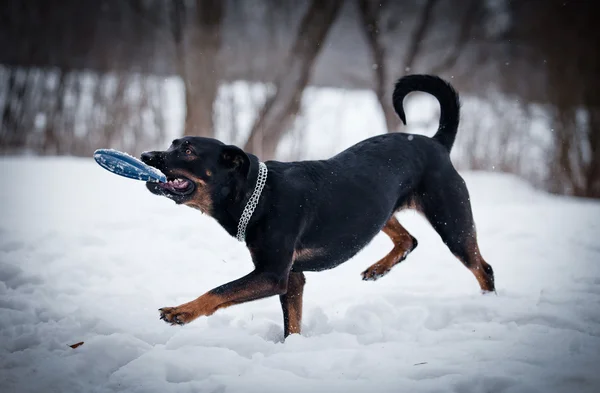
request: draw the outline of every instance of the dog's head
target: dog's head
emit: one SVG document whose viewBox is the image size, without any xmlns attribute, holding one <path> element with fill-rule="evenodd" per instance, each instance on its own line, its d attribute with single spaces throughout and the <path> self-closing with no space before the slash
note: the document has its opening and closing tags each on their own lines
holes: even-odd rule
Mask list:
<svg viewBox="0 0 600 393">
<path fill-rule="evenodd" d="M 167 183 L 147 182 L 147 188 L 154 194 L 165 196 L 173 200 L 178 204 L 184 204 L 198 209 L 210 215 L 216 199 L 223 200 L 228 199 L 233 200 L 237 199 L 248 175 L 250 167 L 250 160 L 247 154 L 236 146 L 226 145 L 216 139 L 197 137 L 185 137 L 173 141 L 168 150 L 162 151 L 145 152 L 140 156 L 143 162 L 158 169 L 164 173 L 167 178 Z"/>
</svg>

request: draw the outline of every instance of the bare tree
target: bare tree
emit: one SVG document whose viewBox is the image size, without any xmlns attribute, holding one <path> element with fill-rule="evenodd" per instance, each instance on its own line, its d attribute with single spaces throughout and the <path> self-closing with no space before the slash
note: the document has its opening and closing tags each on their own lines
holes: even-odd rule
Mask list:
<svg viewBox="0 0 600 393">
<path fill-rule="evenodd" d="M 2 146 L 6 149 L 10 149 L 15 143 L 14 139 L 18 128 L 18 122 L 15 112 L 15 106 L 19 105 L 18 101 L 22 101 L 23 91 L 17 86 L 17 70 L 6 68 L 7 78 L 6 89 L 4 95 L 4 106 L 2 112 L 2 126 L 0 130 L 0 146 Z"/>
<path fill-rule="evenodd" d="M 414 31 L 408 44 L 409 46 L 405 56 L 403 72 L 409 72 L 414 66 L 415 62 L 423 48 L 423 41 L 428 32 L 432 27 L 431 21 L 434 8 L 439 0 L 427 0 L 423 7 L 419 17 Z"/>
<path fill-rule="evenodd" d="M 251 129 L 250 135 L 245 145 L 245 150 L 259 154 L 265 159 L 272 159 L 275 155 L 276 149 L 283 135 L 289 130 L 291 121 L 300 108 L 300 103 L 303 91 L 308 82 L 313 64 L 323 45 L 328 33 L 340 10 L 344 0 L 312 0 L 307 11 L 302 20 L 294 43 L 291 48 L 284 67 L 282 67 L 275 82 L 275 93 L 268 98 Z"/>
<path fill-rule="evenodd" d="M 589 197 L 600 198 L 600 101 L 598 98 L 598 87 L 594 87 L 589 84 L 584 96 L 584 100 L 588 115 L 588 130 L 587 137 L 589 145 L 590 156 L 585 175 L 586 181 L 584 187 L 587 190 L 586 195 Z"/>
<path fill-rule="evenodd" d="M 598 73 L 600 58 L 596 44 L 600 38 L 600 34 L 597 28 L 598 8 L 594 2 L 573 2 L 531 0 L 527 2 L 513 4 L 514 29 L 507 39 L 518 44 L 523 56 L 530 65 L 530 71 L 543 75 L 542 88 L 533 96 L 550 104 L 552 108 L 550 112 L 552 147 L 547 156 L 549 172 L 547 187 L 553 192 L 598 198 L 600 193 L 600 78 Z"/>
<path fill-rule="evenodd" d="M 464 52 L 470 40 L 477 22 L 477 18 L 480 14 L 482 4 L 477 0 L 466 0 L 461 3 L 463 9 L 464 9 L 454 44 L 444 60 L 437 65 L 431 68 L 429 72 L 432 74 L 437 74 L 446 72 L 454 67 L 460 57 Z"/>
<path fill-rule="evenodd" d="M 48 102 L 52 101 L 54 105 L 49 108 L 45 126 L 44 139 L 42 148 L 43 154 L 62 154 L 60 133 L 62 128 L 59 123 L 61 118 L 64 114 L 64 102 L 66 90 L 67 74 L 66 70 L 59 70 L 57 83 L 55 90 L 48 87 L 45 92 Z"/>
<path fill-rule="evenodd" d="M 405 44 L 407 48 L 402 65 L 398 73 L 395 67 L 390 67 L 384 43 L 384 35 L 389 32 L 384 31 L 382 26 L 382 13 L 392 4 L 388 1 L 372 0 L 357 0 L 363 29 L 373 58 L 374 80 L 374 89 L 385 119 L 388 132 L 398 131 L 400 124 L 400 120 L 393 109 L 391 99 L 391 91 L 393 87 L 393 80 L 411 72 L 426 48 L 424 44 L 426 38 L 436 27 L 433 21 L 434 11 L 440 0 L 426 0 L 417 13 L 414 30 Z M 468 0 L 452 6 L 462 10 L 464 9 L 455 42 L 450 51 L 440 63 L 422 71 L 434 74 L 438 74 L 449 70 L 454 66 L 468 43 L 470 34 L 476 21 L 477 12 L 482 5 L 476 0 Z M 390 69 L 394 70 L 394 75 L 390 75 Z"/>
<path fill-rule="evenodd" d="M 221 27 L 224 14 L 225 2 L 220 0 L 196 0 L 195 5 L 190 11 L 183 0 L 174 0 L 171 7 L 172 19 L 172 29 L 176 50 L 178 74 L 183 79 L 185 90 L 186 112 L 184 134 L 197 136 L 214 137 L 215 133 L 213 115 L 214 111 L 213 106 L 218 93 L 219 77 L 219 52 L 221 44 Z"/>
<path fill-rule="evenodd" d="M 388 132 L 396 131 L 400 125 L 400 120 L 396 114 L 392 104 L 390 90 L 390 77 L 386 61 L 386 55 L 384 46 L 382 40 L 380 21 L 380 15 L 384 2 L 372 0 L 358 0 L 358 4 L 362 23 L 363 30 L 366 36 L 373 60 L 373 65 L 375 84 L 374 90 L 383 112 Z"/>
</svg>

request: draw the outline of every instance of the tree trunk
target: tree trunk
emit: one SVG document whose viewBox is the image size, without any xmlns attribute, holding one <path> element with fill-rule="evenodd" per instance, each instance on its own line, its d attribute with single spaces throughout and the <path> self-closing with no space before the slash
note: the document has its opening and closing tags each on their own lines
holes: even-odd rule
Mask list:
<svg viewBox="0 0 600 393">
<path fill-rule="evenodd" d="M 361 16 L 362 26 L 370 48 L 374 64 L 375 92 L 384 116 L 388 132 L 394 132 L 399 129 L 401 122 L 392 105 L 393 78 L 401 77 L 411 70 L 422 49 L 422 42 L 431 26 L 432 11 L 438 0 L 427 0 L 422 10 L 413 35 L 410 41 L 401 73 L 392 77 L 388 75 L 385 52 L 382 40 L 380 21 L 382 2 L 378 0 L 358 0 L 358 5 Z"/>
<path fill-rule="evenodd" d="M 302 93 L 308 82 L 314 62 L 322 47 L 329 31 L 341 8 L 344 0 L 312 0 L 308 10 L 302 20 L 294 43 L 285 64 L 275 81 L 276 93 L 268 98 L 263 107 L 251 130 L 249 138 L 245 146 L 245 150 L 258 154 L 264 159 L 271 159 L 275 157 L 276 149 L 281 139 L 289 129 L 293 118 L 300 108 Z"/>
<path fill-rule="evenodd" d="M 468 2 L 464 1 L 463 5 L 465 8 L 463 17 L 457 34 L 456 41 L 452 50 L 440 64 L 432 68 L 429 72 L 435 75 L 449 70 L 454 67 L 469 42 L 475 24 L 483 5 L 479 0 L 471 0 Z"/>
<path fill-rule="evenodd" d="M 585 196 L 593 198 L 600 198 L 600 106 L 597 102 L 587 107 L 588 117 L 588 140 L 590 152 L 590 159 L 588 163 L 586 173 Z"/>
<path fill-rule="evenodd" d="M 405 57 L 403 72 L 407 73 L 411 72 L 415 62 L 422 50 L 422 42 L 432 25 L 431 21 L 433 9 L 438 0 L 427 0 L 423 8 L 414 33 L 409 43 L 409 47 Z"/>
<path fill-rule="evenodd" d="M 2 115 L 0 131 L 0 147 L 4 150 L 8 151 L 12 140 L 12 135 L 14 135 L 16 127 L 16 123 L 12 112 L 11 103 L 12 102 L 16 87 L 16 71 L 11 68 L 6 68 L 8 75 L 8 82 L 7 84 Z"/>
<path fill-rule="evenodd" d="M 16 68 L 8 68 L 9 73 L 2 118 L 0 137 L 0 144 L 5 151 L 12 151 L 24 148 L 26 139 L 26 131 L 23 126 L 25 119 L 26 97 L 27 84 L 29 80 L 30 71 L 28 69 L 24 71 L 23 79 L 20 82 L 18 76 L 19 70 Z"/>
<path fill-rule="evenodd" d="M 220 0 L 196 0 L 194 15 L 190 18 L 190 11 L 182 0 L 177 0 L 173 2 L 172 15 L 172 32 L 174 37 L 179 74 L 183 81 L 185 90 L 186 112 L 184 131 L 184 135 L 214 137 L 215 133 L 213 119 L 213 105 L 218 93 L 219 69 L 219 52 L 221 44 L 221 28 L 224 12 L 225 2 Z"/>
<path fill-rule="evenodd" d="M 391 94 L 392 82 L 387 69 L 385 50 L 381 37 L 380 15 L 381 5 L 380 1 L 376 0 L 358 0 L 358 5 L 361 16 L 362 26 L 370 48 L 373 61 L 373 66 L 375 81 L 375 92 L 386 122 L 386 128 L 388 132 L 393 132 L 398 130 L 400 126 L 400 120 L 393 107 L 392 103 Z"/>
<path fill-rule="evenodd" d="M 60 153 L 61 145 L 61 139 L 59 135 L 61 128 L 62 128 L 60 122 L 62 116 L 64 116 L 64 98 L 66 90 L 66 70 L 59 70 L 59 75 L 56 88 L 50 93 L 53 97 L 47 101 L 54 101 L 54 105 L 48 108 L 46 117 L 45 138 L 41 149 L 43 154 L 48 155 L 56 155 Z"/>
</svg>

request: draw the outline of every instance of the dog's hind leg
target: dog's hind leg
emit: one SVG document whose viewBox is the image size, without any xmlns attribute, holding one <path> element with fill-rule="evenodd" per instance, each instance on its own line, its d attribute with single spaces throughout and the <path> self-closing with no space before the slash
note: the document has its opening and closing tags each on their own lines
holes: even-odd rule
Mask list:
<svg viewBox="0 0 600 393">
<path fill-rule="evenodd" d="M 420 206 L 424 214 L 450 250 L 474 275 L 478 282 L 482 291 L 487 292 L 495 291 L 494 274 L 492 267 L 484 260 L 480 252 L 477 242 L 476 230 L 471 210 L 469 194 L 463 179 L 456 171 L 454 170 L 444 173 L 444 181 L 437 181 L 420 196 Z"/>
<path fill-rule="evenodd" d="M 305 278 L 303 272 L 290 272 L 288 282 L 287 292 L 280 296 L 280 300 L 283 312 L 284 322 L 284 338 L 291 334 L 299 334 L 301 330 L 302 310 L 302 304 L 303 290 L 305 283 Z"/>
<path fill-rule="evenodd" d="M 362 273 L 363 280 L 376 280 L 387 274 L 392 268 L 394 266 L 404 260 L 410 252 L 416 248 L 418 244 L 417 240 L 400 224 L 396 218 L 392 215 L 390 219 L 386 223 L 382 231 L 390 237 L 394 245 L 393 249 L 383 258 L 371 266 Z"/>
</svg>

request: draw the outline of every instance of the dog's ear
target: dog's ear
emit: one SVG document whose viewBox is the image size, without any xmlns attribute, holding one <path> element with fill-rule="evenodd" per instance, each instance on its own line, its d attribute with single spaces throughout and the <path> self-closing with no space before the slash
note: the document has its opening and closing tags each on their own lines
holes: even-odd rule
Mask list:
<svg viewBox="0 0 600 393">
<path fill-rule="evenodd" d="M 231 145 L 223 146 L 220 156 L 220 160 L 223 165 L 228 169 L 237 171 L 244 176 L 247 176 L 250 166 L 250 160 L 247 154 L 241 149 L 235 146 Z"/>
</svg>

